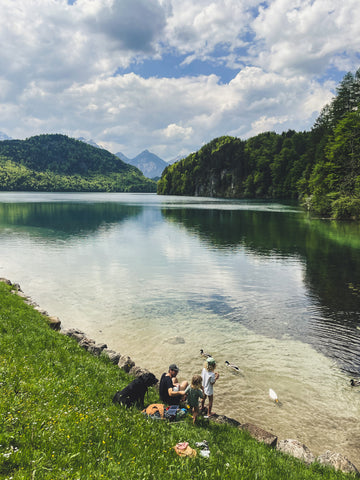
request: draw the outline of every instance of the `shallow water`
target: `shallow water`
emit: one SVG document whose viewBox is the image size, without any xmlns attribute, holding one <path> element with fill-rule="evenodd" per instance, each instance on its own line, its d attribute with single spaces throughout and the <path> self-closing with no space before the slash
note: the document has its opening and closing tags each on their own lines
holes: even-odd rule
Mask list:
<svg viewBox="0 0 360 480">
<path fill-rule="evenodd" d="M 202 369 L 201 347 L 216 358 L 220 377 L 215 387 L 214 411 L 233 417 L 242 423 L 252 422 L 284 438 L 295 438 L 306 444 L 316 455 L 328 449 L 342 453 L 360 468 L 359 442 L 360 389 L 350 388 L 349 379 L 360 375 L 360 232 L 357 224 L 311 220 L 296 206 L 271 203 L 217 200 L 180 197 L 159 197 L 149 194 L 20 194 L 0 193 L 0 275 L 19 283 L 24 291 L 51 314 L 59 316 L 64 327 L 78 327 L 97 340 L 106 342 L 109 347 L 132 357 L 138 365 L 146 367 L 159 376 L 174 361 L 181 366 L 180 378 L 187 379 Z M 268 396 L 269 388 L 275 389 L 282 406 L 275 405 Z M 227 369 L 225 359 L 235 363 L 242 369 L 239 374 Z"/>
</svg>

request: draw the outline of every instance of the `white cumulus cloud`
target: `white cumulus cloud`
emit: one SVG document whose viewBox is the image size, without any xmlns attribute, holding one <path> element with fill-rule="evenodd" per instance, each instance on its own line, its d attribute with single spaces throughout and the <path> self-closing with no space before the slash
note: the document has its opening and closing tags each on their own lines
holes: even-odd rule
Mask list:
<svg viewBox="0 0 360 480">
<path fill-rule="evenodd" d="M 214 137 L 229 134 L 247 137 L 268 129 L 279 131 L 309 129 L 323 106 L 330 101 L 338 81 L 348 72 L 359 68 L 360 8 L 358 0 L 267 0 L 121 0 L 2 0 L 0 19 L 0 130 L 14 138 L 22 138 L 41 133 L 60 133 L 94 139 L 114 152 L 121 150 L 131 158 L 146 148 L 165 159 L 196 150 Z"/>
</svg>

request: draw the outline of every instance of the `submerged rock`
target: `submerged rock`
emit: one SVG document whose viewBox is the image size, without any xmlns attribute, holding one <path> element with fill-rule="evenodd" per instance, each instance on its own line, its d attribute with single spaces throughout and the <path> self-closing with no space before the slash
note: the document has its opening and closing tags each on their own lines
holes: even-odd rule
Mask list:
<svg viewBox="0 0 360 480">
<path fill-rule="evenodd" d="M 174 344 L 183 344 L 185 343 L 185 339 L 184 338 L 179 336 L 174 336 L 176 337 L 172 337 L 166 340 L 165 343 Z"/>
</svg>

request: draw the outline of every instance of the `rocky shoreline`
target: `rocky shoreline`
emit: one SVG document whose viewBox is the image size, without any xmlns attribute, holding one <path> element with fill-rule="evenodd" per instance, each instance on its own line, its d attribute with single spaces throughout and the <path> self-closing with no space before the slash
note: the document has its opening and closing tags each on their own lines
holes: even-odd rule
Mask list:
<svg viewBox="0 0 360 480">
<path fill-rule="evenodd" d="M 213 415 L 210 420 L 219 423 L 228 423 L 240 429 L 245 430 L 256 440 L 289 455 L 299 459 L 307 464 L 310 464 L 316 461 L 323 465 L 329 466 L 345 473 L 354 473 L 359 476 L 359 471 L 353 463 L 342 454 L 334 452 L 328 450 L 324 453 L 316 457 L 312 453 L 308 447 L 295 439 L 289 439 L 279 440 L 277 436 L 255 425 L 248 423 L 242 424 L 236 420 L 224 415 Z M 11 286 L 11 292 L 24 299 L 24 302 L 31 306 L 45 317 L 50 328 L 62 334 L 74 339 L 79 345 L 93 355 L 96 356 L 104 355 L 108 357 L 111 362 L 130 375 L 136 377 L 150 371 L 136 365 L 129 355 L 123 355 L 108 348 L 106 344 L 97 342 L 89 337 L 83 332 L 75 328 L 63 330 L 61 326 L 61 322 L 58 317 L 50 315 L 28 296 L 22 291 L 20 285 L 5 278 L 0 278 L 0 281 L 5 283 Z"/>
</svg>

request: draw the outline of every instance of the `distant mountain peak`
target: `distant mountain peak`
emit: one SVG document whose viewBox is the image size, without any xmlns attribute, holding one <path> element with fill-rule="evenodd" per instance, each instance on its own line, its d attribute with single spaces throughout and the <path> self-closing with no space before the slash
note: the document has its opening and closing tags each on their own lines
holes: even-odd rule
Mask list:
<svg viewBox="0 0 360 480">
<path fill-rule="evenodd" d="M 160 177 L 165 167 L 169 164 L 155 154 L 151 152 L 147 149 L 145 149 L 139 154 L 135 157 L 131 159 L 127 158 L 122 152 L 115 153 L 119 158 L 125 162 L 137 167 L 137 168 L 141 170 L 144 175 L 149 178 L 153 178 Z"/>
</svg>

